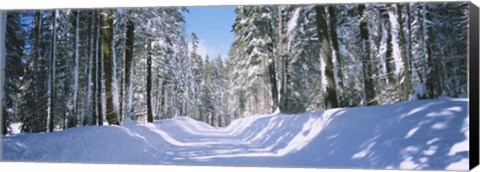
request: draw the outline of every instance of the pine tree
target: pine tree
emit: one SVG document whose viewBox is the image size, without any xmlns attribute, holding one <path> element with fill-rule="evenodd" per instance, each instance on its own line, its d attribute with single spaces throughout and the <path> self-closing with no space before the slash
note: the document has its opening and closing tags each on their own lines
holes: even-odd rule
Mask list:
<svg viewBox="0 0 480 172">
<path fill-rule="evenodd" d="M 32 105 L 34 101 L 31 93 L 26 96 L 25 89 L 21 88 L 30 84 L 25 80 L 27 73 L 26 71 L 29 66 L 24 62 L 26 54 L 24 53 L 25 47 L 25 39 L 23 38 L 25 34 L 22 27 L 21 20 L 21 13 L 11 11 L 13 12 L 7 12 L 6 20 L 5 41 L 5 67 L 2 68 L 2 73 L 4 72 L 6 78 L 2 81 L 3 85 L 2 90 L 5 96 L 2 101 L 3 110 L 5 127 L 8 127 L 11 122 L 18 122 L 16 118 L 20 115 L 24 115 L 21 110 L 22 106 L 26 108 Z M 33 111 L 33 109 L 28 108 L 29 113 Z M 24 94 L 28 99 L 24 98 Z"/>
<path fill-rule="evenodd" d="M 192 31 L 190 38 L 191 36 L 191 48 L 189 56 L 189 59 L 191 71 L 190 77 L 192 81 L 190 83 L 192 84 L 189 86 L 189 90 L 191 93 L 191 98 L 192 100 L 189 106 L 192 107 L 197 107 L 197 108 L 190 110 L 192 117 L 198 119 L 202 119 L 201 113 L 199 107 L 201 103 L 200 95 L 201 91 L 202 72 L 203 68 L 203 62 L 200 55 L 198 55 L 198 49 L 199 39 L 196 34 Z"/>
<path fill-rule="evenodd" d="M 233 26 L 233 30 L 236 36 L 232 49 L 238 49 L 232 51 L 232 55 L 239 59 L 232 59 L 231 62 L 236 62 L 237 68 L 234 75 L 238 75 L 234 82 L 242 83 L 248 91 L 244 92 L 249 94 L 244 95 L 245 97 L 237 97 L 237 100 L 243 100 L 244 98 L 248 101 L 253 103 L 252 105 L 259 105 L 258 103 L 270 104 L 271 112 L 276 110 L 279 102 L 278 93 L 276 67 L 276 60 L 274 54 L 274 39 L 275 35 L 273 27 L 272 16 L 273 7 L 269 6 L 250 6 L 248 7 L 236 7 L 237 18 Z M 246 106 L 246 110 L 255 113 L 260 113 L 268 107 L 262 107 Z M 243 114 L 243 108 L 239 108 L 240 112 L 239 114 Z M 261 94 L 267 94 L 271 97 L 265 97 Z M 238 89 L 231 90 L 238 92 Z M 266 83 L 262 83 L 265 79 Z M 269 99 L 265 101 L 262 99 Z"/>
</svg>

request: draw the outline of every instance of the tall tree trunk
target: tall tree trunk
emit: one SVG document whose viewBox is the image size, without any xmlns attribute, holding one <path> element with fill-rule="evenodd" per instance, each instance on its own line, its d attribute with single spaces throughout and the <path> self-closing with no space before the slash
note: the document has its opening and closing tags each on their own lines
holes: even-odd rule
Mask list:
<svg viewBox="0 0 480 172">
<path fill-rule="evenodd" d="M 107 120 L 110 125 L 119 125 L 119 121 L 118 121 L 115 107 L 114 102 L 114 95 L 113 88 L 114 80 L 113 55 L 112 51 L 113 47 L 113 19 L 112 10 L 108 9 L 102 10 L 102 46 L 104 59 L 105 85 L 106 106 L 107 112 L 106 113 Z"/>
<path fill-rule="evenodd" d="M 284 36 L 283 31 L 283 21 L 282 10 L 282 6 L 279 5 L 278 8 L 278 38 L 278 43 L 277 52 L 278 52 L 277 56 L 279 60 L 280 64 L 280 99 L 279 108 L 281 112 L 290 112 L 288 104 L 288 96 L 286 74 L 287 76 L 287 57 L 283 52 L 283 40 Z"/>
<path fill-rule="evenodd" d="M 49 106 L 48 131 L 51 132 L 54 130 L 54 120 L 55 116 L 54 112 L 55 108 L 55 99 L 54 101 L 55 95 L 55 87 L 56 57 L 56 28 L 57 24 L 56 23 L 56 19 L 58 14 L 58 10 L 54 10 L 53 12 L 52 33 L 51 49 L 50 66 L 50 80 L 49 95 L 49 99 L 50 103 Z"/>
<path fill-rule="evenodd" d="M 157 86 L 154 92 L 155 97 L 154 100 L 155 100 L 153 104 L 154 104 L 153 107 L 153 113 L 156 114 L 155 119 L 159 120 L 159 107 L 158 109 L 160 95 L 159 94 L 160 90 L 159 86 L 161 85 L 160 81 L 160 77 L 158 77 L 158 74 L 156 78 L 155 76 L 155 82 L 153 82 L 157 84 Z M 183 101 L 186 102 L 188 101 Z"/>
<path fill-rule="evenodd" d="M 0 11 L 0 102 L 0 117 L 1 117 L 0 121 L 2 121 L 1 134 L 4 135 L 7 133 L 7 117 L 5 111 L 6 100 L 5 99 L 5 77 L 6 57 L 6 44 L 5 46 L 6 38 L 6 31 L 7 15 L 7 11 Z"/>
<path fill-rule="evenodd" d="M 87 61 L 85 65 L 85 76 L 87 76 L 86 86 L 86 90 L 84 94 L 84 109 L 82 112 L 82 125 L 87 125 L 90 123 L 88 115 L 88 113 L 92 113 L 90 111 L 90 105 L 91 85 L 91 81 L 92 75 L 91 77 L 91 72 L 92 54 L 92 50 L 91 46 L 88 46 L 88 56 Z M 91 42 L 90 31 L 88 31 L 87 35 L 89 35 L 88 39 L 88 43 L 90 43 Z M 91 30 L 92 25 L 89 25 L 89 30 Z"/>
<path fill-rule="evenodd" d="M 426 3 L 422 3 L 423 21 L 423 30 L 424 40 L 423 44 L 424 48 L 424 53 L 426 57 L 427 61 L 427 66 L 424 67 L 426 71 L 426 87 L 428 91 L 428 94 L 429 98 L 435 98 L 441 94 L 441 86 L 439 80 L 438 72 L 437 67 L 437 63 L 434 59 L 432 48 L 433 46 L 433 39 L 434 41 L 432 26 L 428 26 L 427 22 L 431 22 L 432 17 L 428 10 Z"/>
<path fill-rule="evenodd" d="M 389 3 L 385 9 L 380 9 L 380 14 L 383 19 L 383 21 L 385 28 L 387 38 L 386 43 L 385 63 L 386 74 L 387 78 L 386 83 L 389 84 L 394 83 L 395 81 L 393 65 L 394 65 L 393 60 L 393 48 L 392 41 L 392 28 L 390 20 L 389 11 L 391 7 Z"/>
<path fill-rule="evenodd" d="M 92 110 L 91 115 L 90 125 L 96 125 L 97 123 L 97 112 L 98 114 L 97 105 L 97 86 L 98 78 L 97 74 L 98 68 L 97 66 L 98 62 L 98 48 L 97 39 L 98 31 L 96 22 L 96 11 L 91 11 L 90 15 L 91 15 L 89 20 L 90 24 L 89 32 L 90 32 L 89 36 L 91 40 L 89 43 L 89 47 L 91 47 L 92 58 L 92 69 L 91 67 L 92 73 L 92 80 L 93 84 L 92 89 L 92 96 L 91 94 L 92 100 Z"/>
<path fill-rule="evenodd" d="M 407 47 L 407 57 L 410 64 L 410 72 L 412 75 L 412 90 L 414 86 L 415 79 L 417 79 L 421 82 L 419 83 L 423 83 L 423 78 L 420 70 L 417 69 L 419 69 L 415 61 L 412 50 L 413 49 L 412 36 L 413 36 L 412 31 L 412 19 L 410 19 L 410 17 L 414 17 L 414 15 L 418 15 L 421 16 L 421 12 L 420 14 L 419 10 L 413 9 L 413 13 L 411 10 L 410 4 L 407 4 L 407 14 L 409 15 L 406 15 L 407 23 L 407 28 L 408 32 L 407 41 L 408 46 Z M 412 16 L 408 14 L 412 13 Z M 421 22 L 419 22 L 420 24 L 420 28 L 421 26 Z"/>
<path fill-rule="evenodd" d="M 372 71 L 372 65 L 370 57 L 370 47 L 368 43 L 369 39 L 369 35 L 368 24 L 364 15 L 365 4 L 359 4 L 358 8 L 359 12 L 360 20 L 360 35 L 362 43 L 361 42 L 361 47 L 365 50 L 363 55 L 362 57 L 362 61 L 363 73 L 367 105 L 374 105 L 378 102 L 375 101 L 374 82 L 372 76 L 373 76 Z"/>
<path fill-rule="evenodd" d="M 215 116 L 214 114 L 209 115 L 211 116 L 210 121 L 211 124 L 209 125 L 214 126 L 214 122 Z"/>
<path fill-rule="evenodd" d="M 131 20 L 130 19 L 127 23 L 126 39 L 125 56 L 125 68 L 124 66 L 125 71 L 125 75 L 126 97 L 126 101 L 125 118 L 131 118 L 132 109 L 133 93 L 132 83 L 133 59 L 134 37 L 135 23 Z"/>
<path fill-rule="evenodd" d="M 273 60 L 273 55 L 272 57 L 272 61 L 269 65 L 268 67 L 269 71 L 269 78 L 271 86 L 272 98 L 273 105 L 272 108 L 272 113 L 273 111 L 274 113 L 278 106 L 278 95 L 277 84 L 275 68 L 275 60 Z"/>
<path fill-rule="evenodd" d="M 328 9 L 330 20 L 330 33 L 332 40 L 331 40 L 334 51 L 336 58 L 338 68 L 337 69 L 337 78 L 339 79 L 337 82 L 339 87 L 341 87 L 337 89 L 340 90 L 338 97 L 339 99 L 338 105 L 341 107 L 346 105 L 344 105 L 343 89 L 344 91 L 343 78 L 343 61 L 342 63 L 343 58 L 341 58 L 338 41 L 337 31 L 336 22 L 337 24 L 336 18 L 335 7 L 334 5 L 330 5 L 329 4 Z"/>
<path fill-rule="evenodd" d="M 165 96 L 166 92 L 166 88 L 165 88 L 167 84 L 167 78 L 165 74 L 164 75 L 163 79 L 162 77 L 162 81 L 161 96 L 162 94 L 161 102 L 160 107 L 161 105 L 162 118 L 166 117 L 165 116 L 166 110 L 165 104 L 166 94 Z M 201 119 L 200 117 L 199 119 Z"/>
<path fill-rule="evenodd" d="M 41 21 L 40 23 L 41 18 L 40 11 L 36 9 L 34 18 L 35 22 L 34 31 L 34 49 L 33 51 L 35 60 L 34 61 L 34 76 L 33 80 L 34 84 L 34 102 L 33 106 L 34 110 L 33 112 L 34 117 L 38 118 L 39 116 L 39 92 L 38 88 L 40 83 L 39 76 L 38 77 L 39 68 L 40 50 L 40 43 L 39 45 L 40 37 L 40 31 L 41 25 L 40 27 Z"/>
<path fill-rule="evenodd" d="M 147 57 L 147 86 L 146 84 L 147 90 L 147 120 L 150 124 L 151 123 L 153 122 L 153 118 L 152 101 L 152 94 L 151 96 L 152 90 L 152 60 L 151 47 L 151 43 L 149 43 L 147 47 L 148 54 Z"/>
<path fill-rule="evenodd" d="M 123 123 L 125 118 L 124 115 L 123 109 L 124 103 L 124 80 L 125 76 L 124 75 L 125 71 L 124 70 L 125 63 L 126 62 L 122 61 L 121 68 L 122 68 L 122 72 L 120 76 L 121 77 L 120 84 L 120 88 L 119 103 L 119 120 Z"/>
<path fill-rule="evenodd" d="M 412 87 L 413 89 L 414 75 L 414 71 L 416 71 L 413 65 L 412 50 L 412 43 L 411 36 L 412 38 L 411 29 L 411 25 L 410 12 L 411 14 L 410 7 L 410 3 L 407 3 L 406 6 L 406 18 L 407 32 L 405 38 L 406 36 L 406 45 L 407 43 L 406 49 L 407 47 L 406 52 L 407 60 L 409 64 L 409 70 L 412 76 L 411 77 L 411 81 Z"/>
<path fill-rule="evenodd" d="M 335 79 L 333 69 L 332 54 L 331 46 L 330 48 L 328 37 L 328 31 L 327 20 L 324 9 L 324 6 L 318 4 L 315 8 L 316 13 L 317 25 L 317 29 L 320 45 L 320 55 L 323 59 L 325 63 L 325 75 L 327 82 L 326 92 L 325 99 L 325 108 L 328 109 L 339 107 L 338 106 L 336 91 Z"/>
<path fill-rule="evenodd" d="M 278 97 L 278 91 L 276 73 L 276 66 L 275 68 L 276 63 L 274 55 L 269 55 L 271 60 L 271 62 L 268 66 L 268 71 L 270 84 L 271 88 L 272 96 L 272 104 L 273 102 L 272 110 L 272 114 L 278 107 L 279 100 Z M 274 49 L 272 42 L 267 43 L 267 44 L 268 53 L 273 53 L 273 49 Z M 272 26 L 269 23 L 269 32 L 273 34 Z M 272 34 L 271 37 L 273 37 Z"/>
<path fill-rule="evenodd" d="M 414 67 L 415 65 L 415 70 L 416 70 L 421 84 L 425 84 L 426 70 L 423 70 L 423 66 L 421 65 L 419 65 L 423 63 L 426 64 L 426 60 L 424 57 L 426 57 L 425 54 L 423 58 L 421 57 L 415 57 L 419 59 L 420 59 L 418 63 L 413 60 L 413 56 L 412 59 Z M 423 7 L 421 4 L 417 4 L 416 7 L 415 11 L 417 16 L 416 15 L 418 22 L 417 24 L 419 28 L 418 30 L 423 37 L 424 30 L 423 25 L 424 25 L 423 20 Z M 422 43 L 423 46 L 423 38 L 418 38 Z M 426 96 L 424 97 L 420 97 L 422 98 L 426 98 Z M 422 50 L 423 52 L 423 48 L 422 46 Z"/>
<path fill-rule="evenodd" d="M 79 10 L 72 11 L 75 18 L 74 26 L 75 30 L 75 41 L 74 48 L 75 46 L 74 60 L 75 58 L 74 67 L 74 80 L 73 101 L 72 106 L 73 104 L 73 116 L 71 124 L 69 127 L 74 127 L 77 125 L 76 118 L 77 120 L 76 116 L 78 115 L 78 107 L 77 109 L 78 104 L 77 100 L 77 96 L 79 92 L 78 86 L 79 78 L 78 65 L 79 67 L 79 38 L 79 28 L 78 30 L 79 24 Z"/>
<path fill-rule="evenodd" d="M 402 7 L 400 4 L 396 4 L 398 5 L 394 5 L 395 11 L 399 25 L 398 38 L 400 54 L 403 64 L 403 70 L 401 75 L 400 86 L 401 84 L 400 93 L 400 100 L 403 101 L 407 101 L 409 97 L 410 93 L 412 89 L 411 76 L 411 72 L 409 62 L 407 58 L 406 42 L 405 35 L 403 29 Z"/>
<path fill-rule="evenodd" d="M 96 45 L 98 61 L 97 66 L 97 119 L 98 125 L 103 125 L 103 110 L 102 103 L 103 105 L 102 94 L 103 87 L 102 89 L 103 73 L 103 52 L 101 46 L 102 48 L 102 35 L 101 26 L 96 29 L 97 34 Z M 96 11 L 97 25 L 101 25 L 102 18 L 100 14 L 99 16 L 99 11 Z"/>
</svg>

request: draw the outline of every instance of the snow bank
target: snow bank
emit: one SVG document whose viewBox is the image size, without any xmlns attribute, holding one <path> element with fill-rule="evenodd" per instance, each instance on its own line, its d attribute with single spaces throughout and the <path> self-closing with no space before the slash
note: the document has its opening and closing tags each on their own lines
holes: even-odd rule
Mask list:
<svg viewBox="0 0 480 172">
<path fill-rule="evenodd" d="M 18 134 L 2 138 L 3 148 L 3 160 L 10 161 L 71 162 L 94 163 L 162 164 L 201 165 L 254 166 L 339 168 L 437 169 L 467 170 L 469 159 L 468 139 L 469 123 L 467 112 L 468 99 L 444 99 L 426 100 L 371 107 L 349 108 L 342 108 L 296 115 L 285 115 L 279 114 L 251 116 L 233 121 L 231 125 L 225 128 L 217 128 L 186 117 L 178 117 L 149 124 L 134 123 L 121 126 L 98 126 L 74 128 L 59 132 L 34 134 Z"/>
</svg>

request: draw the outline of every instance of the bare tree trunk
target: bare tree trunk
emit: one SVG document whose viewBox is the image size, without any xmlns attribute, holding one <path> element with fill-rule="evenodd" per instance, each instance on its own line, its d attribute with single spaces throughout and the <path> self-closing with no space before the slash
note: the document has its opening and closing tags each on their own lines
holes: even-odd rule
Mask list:
<svg viewBox="0 0 480 172">
<path fill-rule="evenodd" d="M 324 6 L 318 4 L 315 8 L 316 13 L 317 25 L 317 29 L 320 45 L 320 55 L 323 59 L 325 63 L 325 76 L 327 81 L 327 85 L 325 99 L 325 108 L 328 109 L 339 107 L 338 106 L 336 91 L 335 79 L 333 70 L 332 53 L 328 38 L 328 30 L 327 21 L 325 13 Z"/>
<path fill-rule="evenodd" d="M 358 8 L 359 12 L 360 19 L 360 35 L 362 42 L 362 49 L 365 49 L 364 53 L 362 57 L 362 62 L 364 81 L 367 104 L 368 105 L 374 105 L 378 102 L 375 101 L 375 96 L 372 70 L 372 66 L 370 56 L 370 46 L 368 45 L 369 35 L 368 24 L 364 15 L 365 4 L 359 4 Z"/>
<path fill-rule="evenodd" d="M 52 44 L 51 48 L 50 67 L 50 83 L 49 98 L 50 102 L 49 111 L 48 131 L 51 132 L 54 130 L 54 120 L 55 116 L 54 112 L 55 106 L 55 99 L 54 101 L 55 95 L 55 76 L 56 68 L 55 70 L 56 64 L 56 21 L 58 10 L 54 10 L 53 12 L 53 16 L 52 21 L 53 19 L 52 26 L 52 39 L 51 44 Z"/>
<path fill-rule="evenodd" d="M 73 121 L 69 122 L 69 127 L 74 127 L 77 125 L 76 118 L 77 114 L 78 116 L 78 105 L 77 98 L 79 91 L 78 87 L 79 77 L 78 66 L 79 68 L 79 54 L 78 50 L 79 42 L 79 32 L 78 28 L 79 24 L 79 10 L 75 10 L 72 12 L 75 18 L 74 26 L 75 30 L 75 41 L 74 48 L 75 46 L 74 61 L 74 78 L 73 99 L 72 97 L 73 103 L 72 102 L 73 108 L 73 118 L 70 119 Z"/>
<path fill-rule="evenodd" d="M 131 118 L 132 108 L 133 89 L 132 82 L 132 78 L 133 62 L 132 64 L 133 59 L 134 37 L 135 23 L 131 20 L 130 19 L 127 23 L 126 39 L 125 56 L 125 68 L 124 66 L 125 71 L 125 75 L 126 97 L 125 119 L 127 118 Z"/>
<path fill-rule="evenodd" d="M 109 8 L 102 11 L 103 16 L 102 21 L 102 45 L 104 60 L 105 83 L 106 93 L 106 106 L 107 112 L 106 116 L 108 121 L 110 125 L 119 125 L 119 121 L 118 121 L 115 107 L 114 102 L 114 91 L 113 93 L 114 76 L 113 74 L 115 69 L 112 67 L 114 66 L 112 49 L 113 39 L 113 19 L 112 12 Z"/>
<path fill-rule="evenodd" d="M 165 97 L 166 99 L 165 93 L 166 93 L 165 89 L 167 82 L 167 78 L 165 77 L 163 77 L 162 82 L 162 87 L 161 94 L 162 96 L 161 101 L 161 105 L 160 103 L 162 114 L 162 118 L 166 117 L 165 116 L 166 109 L 165 106 Z"/>
<path fill-rule="evenodd" d="M 279 107 L 280 111 L 285 112 L 289 112 L 287 97 L 287 86 L 286 82 L 287 82 L 286 78 L 287 72 L 287 62 L 286 55 L 284 55 L 283 50 L 283 40 L 284 36 L 283 31 L 283 25 L 282 6 L 278 6 L 278 36 L 278 40 L 277 55 L 280 65 L 280 100 Z"/>
<path fill-rule="evenodd" d="M 91 53 L 93 53 L 92 56 L 92 80 L 93 84 L 92 93 L 92 101 L 93 109 L 91 118 L 90 125 L 96 125 L 97 123 L 97 115 L 98 111 L 97 98 L 97 94 L 98 70 L 98 65 L 97 67 L 98 61 L 98 41 L 97 43 L 98 37 L 97 39 L 98 34 L 98 30 L 97 25 L 94 21 L 96 20 L 96 11 L 92 11 L 91 13 L 90 20 L 91 25 L 89 33 L 93 31 L 93 34 L 89 34 L 89 36 L 91 40 L 89 47 L 93 47 L 90 49 L 93 49 Z"/>
<path fill-rule="evenodd" d="M 331 39 L 333 49 L 335 54 L 338 67 L 337 70 L 337 77 L 339 80 L 337 81 L 339 89 L 338 87 L 337 89 L 341 91 L 337 95 L 339 100 L 338 105 L 341 107 L 345 106 L 344 104 L 343 89 L 344 91 L 343 76 L 343 61 L 342 63 L 343 58 L 341 58 L 338 41 L 337 30 L 336 23 L 337 23 L 336 19 L 335 6 L 329 4 L 328 9 L 330 20 L 330 33 L 332 40 Z"/>
<path fill-rule="evenodd" d="M 276 66 L 275 68 L 276 63 L 274 55 L 270 55 L 271 62 L 268 66 L 268 71 L 270 84 L 271 88 L 272 96 L 272 104 L 273 102 L 272 109 L 272 114 L 278 107 L 278 91 L 276 73 Z M 267 48 L 269 53 L 273 52 L 273 43 L 271 42 L 269 43 L 267 43 Z M 271 25 L 268 25 L 270 33 L 273 33 Z"/>
<path fill-rule="evenodd" d="M 103 125 L 103 120 L 102 93 L 103 87 L 102 89 L 103 71 L 103 52 L 101 46 L 102 48 L 102 36 L 101 27 L 98 27 L 96 31 L 97 33 L 96 45 L 98 61 L 97 66 L 97 111 L 98 125 Z M 101 25 L 101 15 L 99 15 L 99 11 L 96 11 L 97 25 Z"/>
<path fill-rule="evenodd" d="M 153 121 L 152 100 L 152 94 L 151 96 L 152 90 L 152 55 L 150 51 L 151 51 L 151 43 L 149 43 L 148 45 L 147 52 L 148 50 L 147 61 L 147 83 L 146 88 L 147 86 L 147 121 L 150 123 L 154 122 Z"/>
<path fill-rule="evenodd" d="M 92 79 L 91 72 L 92 54 L 92 50 L 91 46 L 88 46 L 88 55 L 87 62 L 85 65 L 85 76 L 87 76 L 86 87 L 84 95 L 84 109 L 82 112 L 82 125 L 87 125 L 90 123 L 88 115 L 88 113 L 92 113 L 90 111 L 90 105 L 91 85 L 91 77 Z M 90 43 L 91 42 L 90 31 L 87 32 L 89 33 L 86 35 L 89 35 L 88 39 L 88 43 Z M 92 27 L 90 23 L 89 28 L 90 29 Z"/>
<path fill-rule="evenodd" d="M 427 66 L 424 67 L 426 71 L 426 85 L 428 92 L 429 99 L 430 98 L 434 98 L 438 97 L 441 93 L 441 83 L 439 82 L 440 78 L 438 75 L 437 63 L 434 59 L 432 47 L 433 47 L 433 39 L 434 41 L 432 26 L 428 26 L 428 22 L 430 22 L 432 18 L 431 14 L 429 14 L 427 4 L 423 2 L 422 6 L 423 18 L 423 22 L 424 48 L 424 52 L 427 57 L 426 56 L 427 62 Z M 428 69 L 432 69 L 430 71 L 426 70 Z"/>
<path fill-rule="evenodd" d="M 395 64 L 393 62 L 392 37 L 392 27 L 391 25 L 389 13 L 391 6 L 389 3 L 385 9 L 380 9 L 380 14 L 383 19 L 383 21 L 387 35 L 387 39 L 386 43 L 387 47 L 386 46 L 385 64 L 386 74 L 387 78 L 386 81 L 387 85 L 395 82 L 394 71 L 393 66 L 391 66 Z"/>
<path fill-rule="evenodd" d="M 40 27 L 41 21 L 40 23 L 41 17 L 40 12 L 38 9 L 36 12 L 35 10 L 35 14 L 34 21 L 35 19 L 34 34 L 34 59 L 35 57 L 34 66 L 34 80 L 33 78 L 34 86 L 34 102 L 33 106 L 34 110 L 33 112 L 35 117 L 39 117 L 39 102 L 39 95 L 38 97 L 39 92 L 38 89 L 40 81 L 39 82 L 39 77 L 37 74 L 39 71 L 39 64 L 38 66 L 40 55 L 39 51 L 40 47 L 40 42 L 39 44 L 40 38 L 40 31 L 41 25 Z"/>
<path fill-rule="evenodd" d="M 7 122 L 5 110 L 5 97 L 4 99 L 5 91 L 5 75 L 6 55 L 6 44 L 5 46 L 6 38 L 6 30 L 7 16 L 7 12 L 5 11 L 0 11 L 0 73 L 0 102 L 0 117 L 1 117 L 0 121 L 2 121 L 1 134 L 3 135 L 7 134 Z"/>
<path fill-rule="evenodd" d="M 400 55 L 403 63 L 403 68 L 404 68 L 401 74 L 401 80 L 400 86 L 401 84 L 400 93 L 400 101 L 404 101 L 408 100 L 410 93 L 412 89 L 411 76 L 411 72 L 409 62 L 407 58 L 406 42 L 405 35 L 403 29 L 402 7 L 402 6 L 399 3 L 398 5 L 394 5 L 394 8 L 397 15 L 397 19 L 399 24 L 399 36 L 398 34 Z"/>
</svg>

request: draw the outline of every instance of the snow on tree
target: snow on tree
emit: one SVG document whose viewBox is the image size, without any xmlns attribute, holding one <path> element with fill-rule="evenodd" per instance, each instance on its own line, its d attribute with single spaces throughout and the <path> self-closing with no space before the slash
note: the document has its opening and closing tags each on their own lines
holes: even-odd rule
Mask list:
<svg viewBox="0 0 480 172">
<path fill-rule="evenodd" d="M 21 132 L 41 132 L 58 130 L 81 125 L 102 125 L 105 112 L 109 124 L 123 124 L 127 121 L 150 121 L 185 116 L 200 120 L 214 126 L 226 127 L 234 119 L 246 116 L 276 112 L 288 114 L 294 114 L 340 106 L 345 107 L 392 103 L 445 96 L 458 97 L 467 93 L 468 3 L 460 2 L 443 3 L 347 4 L 325 5 L 239 6 L 235 9 L 236 18 L 232 27 L 235 37 L 226 58 L 213 53 L 206 57 L 200 57 L 198 48 L 201 39 L 195 33 L 186 33 L 184 16 L 189 14 L 187 8 L 149 8 L 76 10 L 64 9 L 8 12 L 6 28 L 6 59 L 5 78 L 2 113 L 3 122 L 21 123 Z"/>
</svg>

